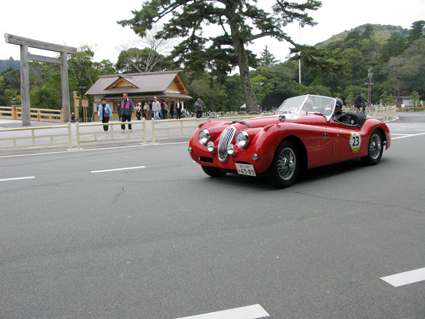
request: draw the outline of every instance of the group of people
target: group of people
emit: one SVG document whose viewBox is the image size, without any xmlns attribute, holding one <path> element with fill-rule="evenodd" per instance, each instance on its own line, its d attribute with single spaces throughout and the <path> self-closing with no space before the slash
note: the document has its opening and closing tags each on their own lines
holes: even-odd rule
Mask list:
<svg viewBox="0 0 425 319">
<path fill-rule="evenodd" d="M 154 120 L 166 119 L 168 114 L 168 111 L 164 100 L 159 101 L 155 96 L 154 100 L 151 104 L 150 109 L 153 113 L 153 116 Z M 174 109 L 175 107 L 176 115 L 176 119 L 181 119 L 183 108 L 183 104 L 180 99 L 177 99 L 176 103 L 172 102 L 170 103 L 169 108 L 170 118 L 173 119 L 174 117 Z"/>
<path fill-rule="evenodd" d="M 129 122 L 128 129 L 131 131 L 132 127 L 130 123 L 134 109 L 136 112 L 136 116 L 139 121 L 142 117 L 146 119 L 153 119 L 157 121 L 161 119 L 166 119 L 168 111 L 164 100 L 159 101 L 155 96 L 151 105 L 146 101 L 142 109 L 141 102 L 140 102 L 134 107 L 133 101 L 129 99 L 127 94 L 123 93 L 123 99 L 119 106 L 118 113 L 121 122 Z M 109 104 L 106 103 L 106 99 L 101 99 L 101 105 L 98 109 L 98 115 L 102 122 L 107 124 L 112 116 L 112 110 Z M 170 118 L 174 119 L 174 107 L 176 112 L 176 119 L 181 119 L 183 108 L 183 104 L 178 98 L 176 102 L 177 103 L 171 102 L 170 107 Z M 205 108 L 205 104 L 199 96 L 195 104 L 196 117 L 200 119 Z M 108 131 L 109 125 L 103 125 L 104 131 Z M 120 129 L 125 130 L 125 124 L 122 124 Z"/>
<path fill-rule="evenodd" d="M 129 121 L 128 128 L 130 131 L 132 128 L 131 123 L 130 125 L 132 114 L 133 114 L 134 106 L 133 102 L 129 99 L 127 94 L 125 92 L 123 95 L 123 99 L 120 104 L 119 113 L 121 123 Z M 108 123 L 110 118 L 112 117 L 112 110 L 109 104 L 106 103 L 106 99 L 103 98 L 101 101 L 101 105 L 98 109 L 98 115 L 102 122 L 103 123 Z M 109 125 L 104 125 L 103 127 L 104 131 L 108 131 Z M 121 130 L 125 130 L 125 124 L 121 124 Z"/>
</svg>

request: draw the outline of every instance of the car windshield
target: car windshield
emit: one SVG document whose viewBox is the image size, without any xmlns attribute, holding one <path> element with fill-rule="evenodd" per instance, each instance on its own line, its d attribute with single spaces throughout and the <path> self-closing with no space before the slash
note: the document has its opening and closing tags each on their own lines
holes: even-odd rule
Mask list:
<svg viewBox="0 0 425 319">
<path fill-rule="evenodd" d="M 328 119 L 330 118 L 333 112 L 335 105 L 335 99 L 328 97 L 313 95 L 303 95 L 290 98 L 284 101 L 278 109 L 276 114 L 287 113 L 301 113 L 322 114 Z"/>
</svg>

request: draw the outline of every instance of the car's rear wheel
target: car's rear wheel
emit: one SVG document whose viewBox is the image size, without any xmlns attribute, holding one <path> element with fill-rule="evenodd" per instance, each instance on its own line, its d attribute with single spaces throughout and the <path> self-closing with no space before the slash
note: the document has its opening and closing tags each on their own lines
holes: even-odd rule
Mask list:
<svg viewBox="0 0 425 319">
<path fill-rule="evenodd" d="M 378 164 L 382 156 L 384 147 L 383 146 L 383 139 L 382 134 L 379 130 L 375 129 L 372 133 L 369 140 L 368 147 L 368 155 L 364 157 L 361 158 L 362 162 L 366 165 L 374 165 Z"/>
<path fill-rule="evenodd" d="M 208 175 L 212 177 L 221 177 L 227 174 L 226 173 L 222 171 L 218 168 L 206 166 L 202 166 L 203 171 Z"/>
<path fill-rule="evenodd" d="M 266 176 L 269 183 L 278 188 L 285 188 L 291 186 L 295 181 L 299 173 L 300 169 L 300 163 L 299 152 L 295 144 L 291 141 L 282 141 L 279 145 L 274 156 L 273 162 L 270 167 L 266 172 Z"/>
</svg>

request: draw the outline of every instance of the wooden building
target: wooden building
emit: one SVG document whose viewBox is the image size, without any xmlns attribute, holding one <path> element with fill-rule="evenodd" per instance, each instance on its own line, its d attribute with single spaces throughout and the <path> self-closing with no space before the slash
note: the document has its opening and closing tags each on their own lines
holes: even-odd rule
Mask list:
<svg viewBox="0 0 425 319">
<path fill-rule="evenodd" d="M 85 94 L 94 97 L 94 103 L 93 107 L 95 118 L 97 118 L 97 106 L 101 104 L 101 99 L 105 98 L 107 102 L 111 107 L 113 112 L 113 118 L 118 118 L 118 111 L 124 92 L 132 100 L 135 106 L 139 101 L 143 106 L 146 102 L 152 102 L 155 96 L 159 100 L 164 100 L 169 111 L 170 102 L 176 102 L 179 98 L 183 103 L 193 98 L 188 95 L 189 91 L 180 75 L 180 71 L 176 71 L 153 72 L 113 75 L 108 75 L 100 76 L 94 84 Z M 135 118 L 135 110 L 133 115 Z"/>
</svg>

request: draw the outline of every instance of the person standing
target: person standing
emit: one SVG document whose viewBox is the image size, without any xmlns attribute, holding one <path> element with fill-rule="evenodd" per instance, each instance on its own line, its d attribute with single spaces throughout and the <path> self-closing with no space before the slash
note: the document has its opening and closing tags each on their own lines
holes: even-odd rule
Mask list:
<svg viewBox="0 0 425 319">
<path fill-rule="evenodd" d="M 154 118 L 152 105 L 152 101 L 150 102 L 149 103 L 149 119 L 153 120 L 152 119 Z"/>
<path fill-rule="evenodd" d="M 140 120 L 141 118 L 141 102 L 138 102 L 136 108 L 135 106 L 137 120 Z"/>
<path fill-rule="evenodd" d="M 127 94 L 125 92 L 123 95 L 123 99 L 121 103 L 121 114 L 122 122 L 126 122 L 127 121 L 130 123 L 131 123 L 131 119 L 134 107 L 133 102 L 129 99 Z M 122 124 L 121 127 L 122 130 L 125 130 L 125 124 Z M 128 125 L 128 129 L 131 130 L 132 128 L 131 124 L 129 124 Z"/>
<path fill-rule="evenodd" d="M 165 115 L 166 115 L 165 110 L 166 110 L 165 107 L 166 107 L 165 105 L 165 101 L 163 100 L 161 100 L 161 108 L 160 115 L 161 119 L 165 119 L 166 118 Z"/>
<path fill-rule="evenodd" d="M 159 119 L 160 121 L 159 113 L 161 110 L 161 105 L 159 101 L 158 102 L 156 97 L 154 97 L 154 101 L 152 103 L 152 108 L 154 115 L 154 120 L 158 121 Z"/>
<path fill-rule="evenodd" d="M 354 104 L 357 109 L 358 112 L 360 112 L 360 108 L 362 107 L 362 112 L 365 113 L 365 102 L 371 103 L 368 100 L 363 97 L 362 98 L 362 93 L 363 92 L 359 91 L 355 98 Z"/>
<path fill-rule="evenodd" d="M 202 113 L 205 107 L 205 105 L 204 101 L 201 100 L 201 97 L 198 97 L 197 101 L 195 103 L 195 109 L 197 116 L 197 118 L 201 118 L 202 117 Z"/>
<path fill-rule="evenodd" d="M 170 105 L 170 118 L 173 119 L 174 115 L 174 102 L 171 102 Z"/>
<path fill-rule="evenodd" d="M 178 99 L 175 105 L 176 109 L 176 112 L 177 116 L 176 114 L 177 119 L 181 119 L 181 113 L 183 108 L 183 104 L 181 103 L 179 99 Z"/>
<path fill-rule="evenodd" d="M 98 109 L 98 113 L 99 117 L 102 121 L 102 123 L 108 123 L 110 118 L 112 117 L 112 111 L 109 105 L 110 104 L 107 104 L 105 99 L 103 98 L 101 101 L 101 105 Z M 104 131 L 108 131 L 109 125 L 104 125 L 103 127 Z"/>
<path fill-rule="evenodd" d="M 149 119 L 149 105 L 147 101 L 146 101 L 143 107 L 143 114 L 142 112 L 143 117 L 147 120 Z"/>
<path fill-rule="evenodd" d="M 118 103 L 117 108 L 117 112 L 119 120 L 120 123 L 121 121 L 121 103 Z"/>
</svg>

